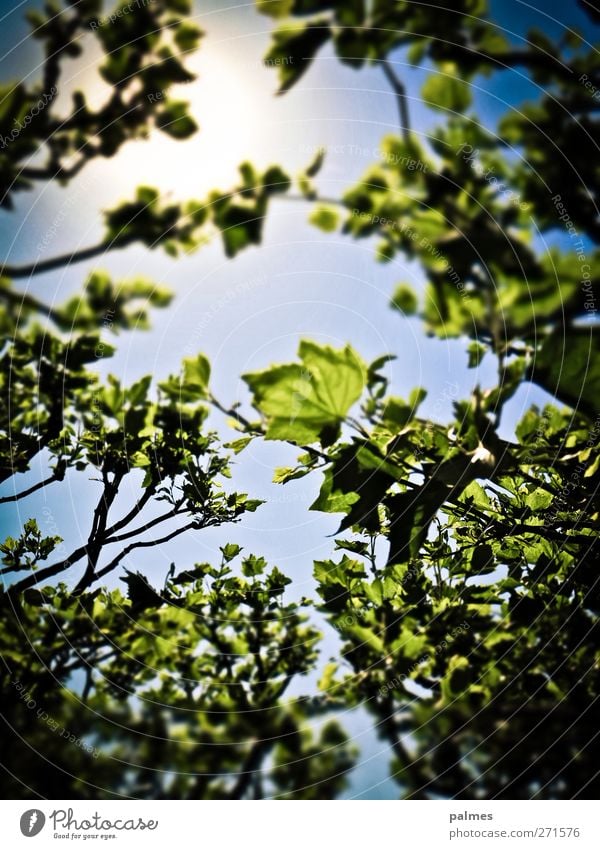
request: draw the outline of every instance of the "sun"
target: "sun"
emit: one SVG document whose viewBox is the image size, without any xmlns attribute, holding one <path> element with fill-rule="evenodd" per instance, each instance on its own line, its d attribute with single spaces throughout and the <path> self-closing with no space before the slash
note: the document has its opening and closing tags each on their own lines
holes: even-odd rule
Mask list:
<svg viewBox="0 0 600 849">
<path fill-rule="evenodd" d="M 215 187 L 227 188 L 235 184 L 239 164 L 246 160 L 262 160 L 270 145 L 268 127 L 265 116 L 269 109 L 271 98 L 261 79 L 266 69 L 256 62 L 244 62 L 234 47 L 212 43 L 211 38 L 206 38 L 198 53 L 188 60 L 188 68 L 198 76 L 194 82 L 173 88 L 172 99 L 188 101 L 190 113 L 200 128 L 190 139 L 176 141 L 159 130 L 153 130 L 147 141 L 130 145 L 122 150 L 115 164 L 120 183 L 128 183 L 132 187 L 141 183 L 151 184 L 164 191 L 172 191 L 178 196 L 202 196 Z"/>
</svg>

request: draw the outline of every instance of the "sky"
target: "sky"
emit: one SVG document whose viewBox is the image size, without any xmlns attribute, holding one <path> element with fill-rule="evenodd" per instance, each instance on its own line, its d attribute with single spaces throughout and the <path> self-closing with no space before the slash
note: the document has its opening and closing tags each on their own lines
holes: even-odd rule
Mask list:
<svg viewBox="0 0 600 849">
<path fill-rule="evenodd" d="M 374 260 L 372 243 L 320 232 L 306 223 L 310 205 L 283 199 L 274 201 L 266 221 L 262 245 L 226 260 L 218 240 L 176 261 L 159 252 L 135 247 L 31 279 L 26 288 L 34 295 L 59 303 L 79 290 L 89 271 L 103 267 L 117 279 L 144 275 L 172 288 L 177 295 L 170 308 L 152 313 L 152 331 L 120 334 L 116 357 L 97 364 L 102 374 L 113 372 L 126 384 L 149 372 L 159 380 L 178 371 L 182 357 L 201 351 L 211 359 L 215 394 L 225 403 L 249 400 L 239 375 L 294 358 L 300 339 L 307 337 L 338 347 L 349 341 L 367 362 L 389 351 L 398 357 L 388 368 L 394 394 L 406 396 L 414 386 L 427 386 L 429 395 L 420 412 L 442 421 L 450 417 L 451 394 L 465 398 L 476 384 L 494 385 L 496 364 L 488 356 L 479 370 L 467 370 L 464 340 L 427 339 L 418 318 L 405 318 L 388 306 L 395 284 L 407 281 L 421 291 L 424 281 L 417 266 L 400 257 L 383 266 Z M 228 189 L 236 183 L 238 165 L 247 159 L 262 168 L 277 162 L 292 175 L 307 165 L 320 145 L 328 150 L 318 184 L 322 196 L 339 196 L 376 157 L 380 137 L 398 131 L 397 105 L 380 67 L 356 71 L 340 65 L 327 47 L 297 85 L 286 97 L 275 97 L 276 73 L 260 61 L 269 43 L 270 19 L 257 14 L 252 6 L 198 1 L 194 18 L 207 33 L 200 50 L 188 63 L 199 79 L 177 93 L 190 102 L 201 132 L 183 143 L 156 132 L 146 142 L 129 143 L 113 160 L 94 161 L 67 189 L 49 185 L 20 196 L 14 213 L 0 212 L 2 259 L 16 264 L 42 256 L 50 256 L 94 244 L 102 237 L 102 211 L 133 195 L 137 185 L 152 185 L 171 198 L 203 197 L 213 188 Z M 265 557 L 294 579 L 292 594 L 315 596 L 311 562 L 332 557 L 332 539 L 339 517 L 307 512 L 319 489 L 315 476 L 280 487 L 270 483 L 274 466 L 292 464 L 296 453 L 285 446 L 255 442 L 240 456 L 234 471 L 235 488 L 266 500 L 264 507 L 238 525 L 189 535 L 161 549 L 143 553 L 129 564 L 161 582 L 172 559 L 183 565 L 217 559 L 218 546 L 229 540 Z M 86 538 L 96 492 L 86 475 L 70 475 L 68 484 L 21 503 L 3 517 L 5 533 L 18 533 L 22 522 L 45 506 L 69 550 Z M 353 775 L 348 797 L 396 798 L 395 785 L 387 779 L 389 751 L 375 736 L 363 710 L 341 718 L 361 747 L 361 765 Z M 36 80 L 39 70 L 38 48 L 31 40 L 22 13 L 41 4 L 0 2 L 0 79 Z M 551 35 L 561 30 L 565 2 L 524 3 L 519 0 L 492 0 L 493 15 L 507 36 L 518 43 L 532 24 Z M 491 129 L 509 105 L 535 95 L 536 87 L 517 71 L 480 81 L 475 107 L 482 122 Z M 443 117 L 426 109 L 418 95 L 427 70 L 410 67 L 401 54 L 394 56 L 396 71 L 405 81 L 413 126 L 424 142 Z M 97 54 L 91 36 L 81 59 L 68 64 L 60 97 L 79 87 L 100 101 L 105 91 L 95 72 Z M 508 432 L 529 405 L 546 400 L 541 390 L 523 386 L 503 423 Z M 569 3 L 569 23 L 586 27 L 587 18 Z M 322 661 L 337 651 L 336 637 L 328 634 Z M 45 470 L 35 466 L 23 484 L 36 481 Z M 133 491 L 124 493 L 122 504 L 130 503 Z M 213 419 L 224 430 L 223 419 Z"/>
</svg>

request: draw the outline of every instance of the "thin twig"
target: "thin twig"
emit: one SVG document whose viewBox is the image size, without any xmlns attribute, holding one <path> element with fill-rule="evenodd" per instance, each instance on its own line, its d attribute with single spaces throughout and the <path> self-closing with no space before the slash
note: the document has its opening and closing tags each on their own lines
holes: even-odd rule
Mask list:
<svg viewBox="0 0 600 849">
<path fill-rule="evenodd" d="M 90 583 L 79 590 L 81 592 L 94 582 L 116 568 L 123 558 L 127 556 L 133 549 L 157 546 L 167 542 L 179 535 L 192 529 L 198 527 L 195 521 L 182 527 L 159 539 L 149 541 L 133 543 L 128 546 L 124 549 L 107 565 L 93 575 Z"/>
<path fill-rule="evenodd" d="M 27 265 L 15 266 L 5 265 L 0 270 L 0 276 L 7 277 L 12 279 L 27 278 L 63 267 L 67 267 L 71 265 L 103 254 L 111 248 L 118 249 L 119 245 L 102 242 L 100 244 L 69 253 L 57 256 L 46 260 L 38 261 Z"/>
<path fill-rule="evenodd" d="M 0 287 L 0 298 L 8 303 L 17 307 L 20 309 L 27 308 L 46 316 L 56 323 L 60 322 L 61 317 L 58 311 L 28 294 L 4 287 Z"/>
<path fill-rule="evenodd" d="M 331 205 L 340 206 L 347 210 L 347 206 L 341 198 L 334 198 L 325 196 L 318 196 L 311 198 L 301 194 L 299 195 L 288 193 L 276 196 L 275 200 L 287 201 L 288 200 L 307 203 L 322 203 Z"/>
<path fill-rule="evenodd" d="M 121 519 L 106 529 L 106 537 L 120 530 L 127 525 L 139 514 L 150 499 L 156 492 L 156 484 L 151 484 L 145 489 L 143 494 L 129 512 Z"/>
<path fill-rule="evenodd" d="M 77 163 L 69 168 L 65 167 L 59 163 L 53 166 L 49 165 L 41 168 L 37 167 L 24 167 L 20 173 L 24 178 L 40 180 L 71 179 L 80 172 L 91 157 L 87 156 L 83 156 Z"/>
<path fill-rule="evenodd" d="M 247 419 L 235 409 L 226 407 L 211 394 L 208 399 L 210 404 L 222 413 L 232 418 L 244 427 L 245 431 L 256 432 L 249 420 Z"/>
<path fill-rule="evenodd" d="M 103 540 L 103 545 L 113 544 L 112 543 L 124 541 L 132 537 L 141 535 L 149 530 L 153 527 L 171 518 L 181 515 L 179 508 L 183 502 L 179 501 L 177 506 L 168 512 L 149 521 L 144 525 L 127 532 L 118 536 L 106 537 Z"/>
<path fill-rule="evenodd" d="M 243 426 L 246 431 L 258 436 L 264 436 L 264 432 L 255 428 L 247 419 L 234 408 L 227 408 L 223 405 L 211 394 L 208 399 L 210 404 L 222 413 L 229 416 L 234 419 Z M 300 448 L 314 457 L 330 462 L 331 458 L 327 454 L 312 446 L 303 445 L 294 447 L 300 447 Z"/>
<path fill-rule="evenodd" d="M 382 69 L 385 75 L 393 89 L 398 101 L 401 129 L 404 141 L 408 144 L 410 140 L 411 127 L 407 99 L 406 89 L 404 84 L 399 78 L 387 60 L 382 61 Z"/>
</svg>

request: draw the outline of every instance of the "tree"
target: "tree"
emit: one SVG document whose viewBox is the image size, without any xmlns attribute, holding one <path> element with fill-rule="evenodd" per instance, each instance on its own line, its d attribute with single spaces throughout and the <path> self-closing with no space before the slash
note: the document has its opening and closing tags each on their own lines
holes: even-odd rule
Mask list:
<svg viewBox="0 0 600 849">
<path fill-rule="evenodd" d="M 155 590 L 141 573 L 126 573 L 127 594 L 100 589 L 77 596 L 63 587 L 26 591 L 13 606 L 4 594 L 3 613 L 8 626 L 3 638 L 3 655 L 8 668 L 3 687 L 4 720 L 12 734 L 3 734 L 2 753 L 5 793 L 16 797 L 44 795 L 83 798 L 262 798 L 266 794 L 293 799 L 335 795 L 342 787 L 353 756 L 337 723 L 328 721 L 313 736 L 309 719 L 328 712 L 308 699 L 285 703 L 282 698 L 292 679 L 309 671 L 315 663 L 319 632 L 307 622 L 299 604 L 281 602 L 288 579 L 276 568 L 268 570 L 264 559 L 250 555 L 241 561 L 242 578 L 234 575 L 230 565 L 240 553 L 238 546 L 226 545 L 220 565 L 198 564 L 192 569 L 168 575 L 163 588 Z M 34 635 L 31 645 L 24 651 L 23 640 Z"/>
<path fill-rule="evenodd" d="M 336 724 L 326 724 L 318 741 L 306 738 L 303 722 L 362 704 L 393 752 L 392 770 L 403 798 L 595 798 L 598 792 L 597 735 L 592 716 L 600 693 L 598 670 L 599 353 L 595 336 L 598 110 L 584 83 L 600 89 L 599 53 L 571 30 L 558 42 L 535 30 L 520 47 L 503 37 L 483 0 L 422 6 L 412 4 L 271 2 L 256 5 L 277 22 L 267 59 L 279 69 L 281 94 L 291 90 L 329 40 L 341 61 L 355 68 L 378 64 L 398 98 L 400 131 L 381 140 L 381 160 L 339 198 L 320 198 L 316 183 L 322 152 L 297 181 L 315 225 L 359 239 L 377 236 L 380 262 L 400 254 L 420 262 L 428 282 L 422 301 L 403 283 L 391 296 L 394 309 L 419 313 L 429 334 L 462 339 L 469 367 L 494 356 L 498 382 L 454 403 L 454 420 L 442 424 L 417 414 L 426 392 L 418 387 L 407 400 L 390 394 L 385 368 L 389 354 L 369 364 L 349 345 L 339 350 L 305 339 L 295 361 L 245 375 L 252 407 L 246 414 L 213 396 L 207 357 L 192 357 L 149 398 L 149 380 L 127 389 L 89 377 L 99 317 L 120 291 L 123 327 L 151 288 L 138 282 L 122 288 L 97 275 L 79 298 L 56 313 L 3 283 L 4 300 L 32 317 L 42 312 L 58 329 L 50 338 L 34 325 L 3 318 L 13 340 L 3 354 L 2 371 L 10 396 L 6 473 L 22 472 L 41 449 L 51 457 L 51 483 L 90 465 L 100 475 L 102 491 L 84 549 L 36 571 L 60 543 L 29 521 L 20 539 L 4 542 L 5 572 L 27 572 L 3 594 L 9 721 L 37 744 L 40 726 L 21 704 L 36 695 L 26 681 L 10 682 L 11 668 L 26 680 L 33 659 L 14 635 L 26 621 L 39 678 L 53 682 L 50 716 L 88 745 L 103 743 L 117 760 L 136 764 L 131 780 L 104 763 L 101 788 L 107 793 L 157 797 L 330 796 L 339 793 L 353 756 Z M 320 493 L 312 508 L 342 516 L 332 558 L 313 564 L 321 613 L 342 638 L 341 662 L 324 667 L 318 696 L 285 703 L 284 685 L 315 666 L 318 632 L 280 594 L 287 579 L 253 555 L 236 567 L 237 547 L 224 546 L 221 566 L 200 564 L 170 573 L 159 591 L 139 572 L 125 573 L 129 596 L 93 586 L 123 559 L 104 560 L 106 546 L 126 542 L 123 552 L 149 543 L 136 515 L 152 500 L 169 503 L 151 527 L 186 516 L 171 532 L 234 521 L 257 502 L 219 487 L 228 470 L 227 451 L 241 452 L 257 438 L 286 442 L 302 450 L 296 467 L 274 470 L 282 485 L 307 475 L 321 475 Z M 239 188 L 167 208 L 149 188 L 107 216 L 107 237 L 97 253 L 138 240 L 149 247 L 192 248 L 210 224 L 222 232 L 227 255 L 260 241 L 262 222 L 274 193 L 289 197 L 290 181 L 278 166 L 261 175 L 244 163 Z M 517 68 L 531 77 L 543 94 L 504 116 L 497 131 L 484 128 L 470 110 L 473 80 Z M 421 97 L 445 119 L 424 145 L 411 127 L 410 97 L 392 58 L 402 48 L 411 62 L 432 68 Z M 172 24 L 159 16 L 187 11 L 178 3 L 152 4 L 150 29 L 118 35 L 112 83 L 146 68 L 130 44 Z M 531 380 L 549 392 L 554 403 L 530 409 L 510 433 L 501 420 L 518 388 Z M 145 470 L 140 500 L 116 522 L 108 514 L 120 481 L 134 469 Z M 227 414 L 239 433 L 228 449 L 204 428 L 209 405 Z M 181 707 L 193 713 L 183 727 L 199 768 L 185 776 L 189 755 L 172 742 Z M 33 587 L 69 569 L 74 561 L 87 564 L 77 586 Z M 541 249 L 531 236 L 565 229 L 571 247 Z M 93 795 L 99 791 L 65 776 L 59 795 Z M 35 773 L 20 758 L 9 767 L 19 781 Z M 171 784 L 143 768 L 158 763 L 174 776 Z M 161 641 L 171 632 L 183 649 L 166 655 Z M 34 273 L 42 265 L 3 270 L 7 278 Z M 90 775 L 83 756 L 75 775 Z M 580 3 L 592 22 L 598 18 L 588 3 Z M 205 743 L 226 747 L 217 758 Z M 132 643 L 134 658 L 119 649 Z M 214 720 L 226 710 L 225 728 Z M 46 271 L 66 260 L 44 262 Z"/>
<path fill-rule="evenodd" d="M 195 798 L 336 795 L 352 762 L 352 752 L 337 724 L 321 719 L 328 710 L 308 699 L 288 703 L 283 696 L 291 681 L 315 666 L 318 633 L 297 605 L 280 599 L 289 580 L 259 557 L 245 556 L 235 577 L 229 564 L 241 553 L 238 545 L 224 545 L 221 565 L 198 564 L 177 573 L 174 563 L 159 592 L 140 573 L 124 571 L 127 594 L 96 586 L 139 549 L 158 547 L 182 534 L 235 522 L 261 503 L 228 488 L 231 453 L 207 426 L 209 364 L 202 355 L 185 359 L 180 373 L 153 386 L 150 375 L 127 387 L 111 376 L 104 382 L 91 368 L 114 351 L 99 332 L 147 327 L 149 307 L 167 307 L 173 294 L 145 277 L 116 282 L 103 272 L 92 272 L 81 293 L 61 306 L 49 305 L 14 287 L 13 282 L 138 242 L 173 254 L 197 248 L 211 228 L 221 233 L 228 256 L 258 241 L 270 197 L 288 188 L 288 177 L 276 166 L 263 174 L 244 163 L 240 188 L 181 203 L 164 203 L 155 189 L 141 186 L 134 199 L 105 213 L 105 239 L 90 248 L 20 266 L 3 265 L 0 289 L 1 319 L 5 341 L 0 356 L 2 405 L 1 481 L 11 481 L 13 491 L 0 502 L 19 503 L 76 475 L 90 476 L 98 497 L 85 543 L 69 553 L 59 535 L 43 533 L 52 522 L 51 510 L 24 521 L 21 536 L 3 541 L 2 658 L 4 792 L 10 796 Z M 195 49 L 202 32 L 184 17 L 191 9 L 187 0 L 167 0 L 129 9 L 128 3 L 101 19 L 101 2 L 81 2 L 30 14 L 35 37 L 43 42 L 46 57 L 40 87 L 5 86 L 0 108 L 2 205 L 11 210 L 13 194 L 53 178 L 67 184 L 93 157 L 115 155 L 124 142 L 145 136 L 152 125 L 181 140 L 196 130 L 186 104 L 167 97 L 171 85 L 194 79 L 184 66 L 185 55 Z M 62 60 L 79 54 L 81 36 L 91 30 L 107 56 L 99 71 L 113 89 L 103 108 L 91 112 L 82 93 L 75 93 L 71 115 L 54 115 L 53 97 L 43 95 L 59 86 Z M 30 486 L 20 486 L 20 476 L 40 461 L 49 465 L 49 475 Z M 34 152 L 48 158 L 43 168 L 21 164 Z M 38 101 L 46 106 L 34 122 L 25 118 Z M 123 509 L 123 495 L 137 492 L 137 498 Z M 321 726 L 311 732 L 311 717 Z"/>
<path fill-rule="evenodd" d="M 455 421 L 444 425 L 418 418 L 421 389 L 406 400 L 388 395 L 382 359 L 367 366 L 356 352 L 302 343 L 298 362 L 245 377 L 267 438 L 314 446 L 296 468 L 277 472 L 281 483 L 318 470 L 324 474 L 321 492 L 313 508 L 343 515 L 336 544 L 343 558 L 314 565 L 323 611 L 344 638 L 342 656 L 351 673 L 327 679 L 327 694 L 366 705 L 395 754 L 394 772 L 405 797 L 524 798 L 596 797 L 598 791 L 597 734 L 592 717 L 600 693 L 598 671 L 599 355 L 596 318 L 598 127 L 593 93 L 600 83 L 598 52 L 570 29 L 559 44 L 537 30 L 528 33 L 525 47 L 515 47 L 500 32 L 483 0 L 428 5 L 263 3 L 260 8 L 282 22 L 275 31 L 270 56 L 293 55 L 299 60 L 280 68 L 281 92 L 288 91 L 307 69 L 318 49 L 330 39 L 340 60 L 354 67 L 378 63 L 398 95 L 401 135 L 383 138 L 380 161 L 340 198 L 342 231 L 358 239 L 377 235 L 379 260 L 388 261 L 398 253 L 421 262 L 428 284 L 420 311 L 428 333 L 464 339 L 470 367 L 489 355 L 497 357 L 498 384 L 455 403 Z M 527 72 L 544 93 L 538 100 L 506 114 L 497 133 L 483 127 L 470 109 L 472 79 L 517 68 Z M 409 97 L 389 55 L 402 47 L 410 61 L 435 67 L 422 89 L 423 100 L 447 115 L 425 148 L 410 127 Z M 529 410 L 508 441 L 500 435 L 501 415 L 518 388 L 533 380 L 555 397 L 555 404 Z M 570 250 L 532 248 L 531 235 L 563 228 L 571 238 Z M 416 296 L 403 284 L 392 298 L 396 309 L 416 310 Z M 329 203 L 311 218 L 326 231 L 335 229 L 335 207 Z M 590 4 L 581 4 L 592 21 L 598 20 Z"/>
</svg>

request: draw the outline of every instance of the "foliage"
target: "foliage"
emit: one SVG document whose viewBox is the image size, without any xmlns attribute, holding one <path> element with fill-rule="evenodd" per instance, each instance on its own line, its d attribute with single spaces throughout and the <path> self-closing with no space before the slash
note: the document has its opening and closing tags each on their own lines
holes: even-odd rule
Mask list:
<svg viewBox="0 0 600 849">
<path fill-rule="evenodd" d="M 600 462 L 598 410 L 597 247 L 598 125 L 594 103 L 581 81 L 599 86 L 598 53 L 572 30 L 558 43 L 538 31 L 528 32 L 524 47 L 512 44 L 489 17 L 486 0 L 425 6 L 406 3 L 259 3 L 260 10 L 279 20 L 273 43 L 280 52 L 295 45 L 300 27 L 314 49 L 304 54 L 303 75 L 327 34 L 340 61 L 357 68 L 369 62 L 382 67 L 398 98 L 402 133 L 382 139 L 379 159 L 343 197 L 341 231 L 357 239 L 378 237 L 377 258 L 387 262 L 397 254 L 419 261 L 429 283 L 420 304 L 405 284 L 395 291 L 391 306 L 409 315 L 418 308 L 429 334 L 463 339 L 471 368 L 489 351 L 498 361 L 498 384 L 454 403 L 454 420 L 443 425 L 417 417 L 420 391 L 410 400 L 389 397 L 379 362 L 369 368 L 358 421 L 346 412 L 337 440 L 313 448 L 326 417 L 312 421 L 312 436 L 303 429 L 282 434 L 291 443 L 308 442 L 297 470 L 279 470 L 274 479 L 282 483 L 315 469 L 322 473 L 321 493 L 311 508 L 342 515 L 337 544 L 344 557 L 314 564 L 322 610 L 343 639 L 343 673 L 328 672 L 323 689 L 332 700 L 367 705 L 396 758 L 391 766 L 405 797 L 524 798 L 596 797 L 598 786 L 592 707 L 598 697 L 598 550 Z M 483 128 L 470 108 L 473 79 L 522 68 L 543 91 L 539 99 L 508 111 L 496 132 Z M 410 95 L 395 73 L 390 54 L 403 46 L 410 61 L 434 68 L 420 93 L 427 105 L 444 114 L 444 123 L 420 143 L 407 121 Z M 500 435 L 503 408 L 526 381 L 535 381 L 555 398 L 545 409 L 530 408 L 509 441 Z M 292 364 L 263 371 L 260 385 L 249 384 L 267 436 L 273 419 L 264 402 L 264 385 L 285 411 L 295 396 L 282 378 Z M 532 237 L 562 230 L 569 236 L 566 248 L 541 250 Z M 318 378 L 310 384 L 313 396 L 327 388 Z M 284 88 L 299 80 L 279 69 Z M 319 212 L 310 219 L 323 227 Z"/>
<path fill-rule="evenodd" d="M 309 341 L 302 341 L 299 352 L 301 365 L 292 364 L 245 376 L 245 380 L 253 393 L 257 407 L 266 418 L 268 423 L 265 433 L 266 439 L 288 439 L 298 444 L 320 440 L 322 444 L 327 444 L 339 437 L 339 426 L 354 403 L 361 395 L 365 379 L 365 368 L 359 356 L 348 346 L 343 351 L 337 351 L 328 346 L 323 347 Z"/>
<path fill-rule="evenodd" d="M 48 3 L 43 12 L 28 12 L 33 38 L 39 42 L 44 56 L 42 79 L 29 89 L 22 84 L 3 86 L 0 110 L 0 134 L 10 137 L 15 120 L 22 122 L 39 100 L 57 90 L 65 60 L 82 55 L 86 38 L 95 38 L 105 57 L 99 66 L 99 74 L 111 87 L 110 95 L 97 110 L 91 108 L 83 91 L 73 92 L 71 110 L 61 114 L 53 100 L 0 153 L 0 203 L 7 208 L 13 208 L 15 192 L 30 189 L 38 180 L 57 179 L 66 185 L 92 158 L 113 156 L 127 141 L 146 137 L 153 125 L 178 138 L 188 134 L 196 128 L 184 105 L 164 98 L 174 84 L 190 82 L 195 78 L 185 67 L 186 54 L 194 50 L 202 33 L 182 16 L 192 10 L 190 1 L 159 0 L 136 7 L 135 12 L 120 15 L 116 26 L 104 15 L 102 0 L 83 0 L 61 6 Z M 46 161 L 42 167 L 24 165 L 34 152 L 42 153 Z M 123 3 L 115 9 L 115 14 L 130 4 Z M 172 123 L 175 108 L 177 121 Z"/>
<path fill-rule="evenodd" d="M 318 631 L 305 624 L 298 605 L 281 600 L 288 579 L 258 558 L 246 557 L 240 568 L 252 581 L 233 576 L 228 563 L 239 553 L 237 545 L 224 546 L 221 568 L 204 565 L 168 578 L 161 595 L 139 572 L 124 572 L 129 595 L 95 587 L 142 550 L 162 546 L 181 535 L 236 522 L 262 503 L 230 488 L 230 455 L 207 424 L 206 361 L 200 356 L 185 359 L 181 372 L 153 385 L 149 375 L 125 387 L 113 375 L 101 379 L 95 370 L 115 352 L 106 335 L 149 326 L 149 309 L 168 306 L 172 290 L 143 277 L 120 281 L 97 269 L 90 274 L 81 292 L 62 304 L 50 304 L 16 287 L 14 282 L 137 243 L 174 254 L 195 249 L 217 231 L 231 257 L 248 244 L 258 244 L 270 198 L 290 185 L 284 171 L 274 166 L 262 174 L 243 163 L 239 188 L 180 203 L 163 199 L 155 188 L 140 186 L 134 199 L 104 212 L 105 234 L 100 244 L 23 266 L 4 265 L 0 282 L 0 322 L 5 340 L 0 351 L 0 480 L 11 487 L 0 503 L 26 507 L 29 496 L 86 475 L 96 503 L 91 516 L 81 518 L 86 540 L 70 553 L 60 535 L 43 530 L 56 524 L 48 508 L 42 519 L 25 518 L 20 534 L 5 539 L 1 548 L 5 586 L 0 644 L 3 660 L 4 718 L 12 732 L 3 740 L 4 793 L 77 797 L 112 796 L 261 796 L 260 766 L 268 759 L 281 764 L 267 784 L 269 793 L 294 796 L 311 795 L 308 779 L 335 795 L 353 759 L 343 734 L 333 723 L 309 732 L 310 703 L 281 701 L 289 681 L 313 668 Z M 99 1 L 53 6 L 28 15 L 45 55 L 40 83 L 27 92 L 23 85 L 4 87 L 0 126 L 8 133 L 45 91 L 59 87 L 65 59 L 80 55 L 84 41 L 96 38 L 105 54 L 98 70 L 112 90 L 103 107 L 92 112 L 83 93 L 75 92 L 71 115 L 58 114 L 53 97 L 0 151 L 2 206 L 12 210 L 14 193 L 54 178 L 67 185 L 92 158 L 113 156 L 125 142 L 146 137 L 154 125 L 179 141 L 197 130 L 185 104 L 166 97 L 172 85 L 194 80 L 184 63 L 202 34 L 186 16 L 191 7 L 187 0 L 165 1 L 133 7 L 127 3 L 104 16 Z M 49 476 L 27 486 L 20 476 L 48 464 Z M 139 764 L 135 773 L 115 769 L 115 760 Z M 296 785 L 290 766 L 297 759 L 305 783 Z M 43 717 L 23 704 L 44 701 Z M 174 782 L 165 777 L 173 771 L 189 776 Z M 35 153 L 43 167 L 23 164 Z M 193 687 L 185 674 L 201 675 Z M 97 742 L 90 759 L 89 741 Z"/>
<path fill-rule="evenodd" d="M 284 700 L 284 693 L 295 678 L 304 675 L 314 667 L 319 632 L 309 624 L 300 604 L 282 601 L 288 579 L 276 568 L 269 569 L 262 558 L 245 556 L 240 567 L 245 577 L 236 577 L 232 564 L 240 548 L 225 545 L 220 566 L 203 563 L 176 574 L 173 568 L 159 591 L 137 572 L 126 574 L 127 593 L 99 589 L 76 598 L 65 586 L 26 591 L 12 607 L 4 596 L 4 616 L 2 692 L 5 719 L 16 734 L 9 747 L 4 736 L 2 762 L 9 775 L 28 776 L 27 788 L 16 779 L 4 779 L 7 794 L 35 798 L 51 789 L 56 798 L 96 798 L 99 792 L 110 798 L 262 798 L 265 794 L 291 798 L 310 798 L 315 793 L 333 796 L 342 789 L 353 758 L 344 733 L 330 720 L 312 734 L 311 723 L 327 712 L 307 700 Z M 115 763 L 129 765 L 115 772 Z"/>
<path fill-rule="evenodd" d="M 93 374 L 92 363 L 113 353 L 100 331 L 147 325 L 149 307 L 165 307 L 172 295 L 144 279 L 116 283 L 102 271 L 92 274 L 80 296 L 52 307 L 14 288 L 14 280 L 136 243 L 173 254 L 197 248 L 216 229 L 230 258 L 259 241 L 272 197 L 287 194 L 292 182 L 278 165 L 261 172 L 242 163 L 238 187 L 179 204 L 147 187 L 105 214 L 106 233 L 99 246 L 39 263 L 2 269 L 0 323 L 8 340 L 0 352 L 3 415 L 2 478 L 14 484 L 13 503 L 77 474 L 93 473 L 100 491 L 85 545 L 58 560 L 61 538 L 43 535 L 34 517 L 1 546 L 7 583 L 0 636 L 7 721 L 20 742 L 2 742 L 8 795 L 54 794 L 63 798 L 130 795 L 148 798 L 327 798 L 340 794 L 354 757 L 343 732 L 326 714 L 363 707 L 393 754 L 391 770 L 403 798 L 595 798 L 599 788 L 594 707 L 598 699 L 600 412 L 596 302 L 598 146 L 597 108 L 580 79 L 600 89 L 599 53 L 573 32 L 558 42 L 535 30 L 520 47 L 501 35 L 484 0 L 438 3 L 435 10 L 414 3 L 261 1 L 256 6 L 276 22 L 266 62 L 278 67 L 281 94 L 298 84 L 326 43 L 347 66 L 380 65 L 399 103 L 400 130 L 381 139 L 379 160 L 338 200 L 320 198 L 317 182 L 324 151 L 296 178 L 301 199 L 313 204 L 308 219 L 323 231 L 376 241 L 376 258 L 418 260 L 428 282 L 422 295 L 402 283 L 390 296 L 397 313 L 419 315 L 429 335 L 460 340 L 470 368 L 496 358 L 497 382 L 454 402 L 452 420 L 442 423 L 418 414 L 427 391 L 417 386 L 407 399 L 391 394 L 385 370 L 390 354 L 368 364 L 350 345 L 338 349 L 305 339 L 295 360 L 246 375 L 251 412 L 223 404 L 212 394 L 210 361 L 202 354 L 184 359 L 181 373 L 152 385 L 148 376 L 129 387 Z M 97 114 L 76 94 L 72 116 L 57 118 L 51 106 L 0 154 L 4 207 L 10 208 L 13 193 L 55 176 L 66 183 L 94 156 L 110 156 L 155 126 L 182 140 L 196 128 L 182 101 L 154 102 L 148 94 L 191 79 L 182 56 L 197 45 L 200 34 L 185 17 L 189 3 L 164 1 L 123 17 L 124 25 L 92 28 L 106 55 L 100 71 L 113 93 Z M 317 669 L 319 633 L 307 617 L 311 602 L 283 602 L 288 578 L 232 543 L 222 546 L 222 564 L 172 568 L 159 589 L 127 557 L 137 549 L 165 544 L 181 533 L 229 523 L 260 507 L 257 501 L 227 488 L 231 456 L 258 439 L 283 441 L 302 451 L 296 466 L 275 469 L 274 480 L 283 485 L 310 474 L 320 486 L 311 509 L 339 517 L 334 552 L 313 565 L 318 615 L 341 637 L 340 659 L 321 669 L 319 696 L 283 700 L 290 682 Z M 101 4 L 89 1 L 33 20 L 46 55 L 41 89 L 8 88 L 0 112 L 0 131 L 53 84 Z M 474 81 L 518 68 L 539 87 L 540 97 L 507 112 L 496 131 L 481 127 L 473 108 Z M 419 95 L 443 122 L 422 142 L 410 128 L 409 96 L 391 57 L 401 48 L 410 62 L 432 70 Z M 502 412 L 530 381 L 551 396 L 544 409 L 532 406 L 510 434 L 502 427 Z M 210 407 L 225 413 L 237 428 L 237 440 L 224 447 L 206 422 Z M 51 476 L 24 490 L 17 483 L 36 457 L 49 464 Z M 127 596 L 96 583 L 126 561 Z M 124 480 L 139 497 L 129 509 L 114 515 Z M 46 150 L 45 168 L 22 167 L 25 157 Z M 39 700 L 47 720 L 23 704 Z M 73 745 L 54 745 L 60 727 Z M 540 245 L 560 233 L 562 248 Z M 68 583 L 44 583 L 64 573 Z"/>
</svg>

